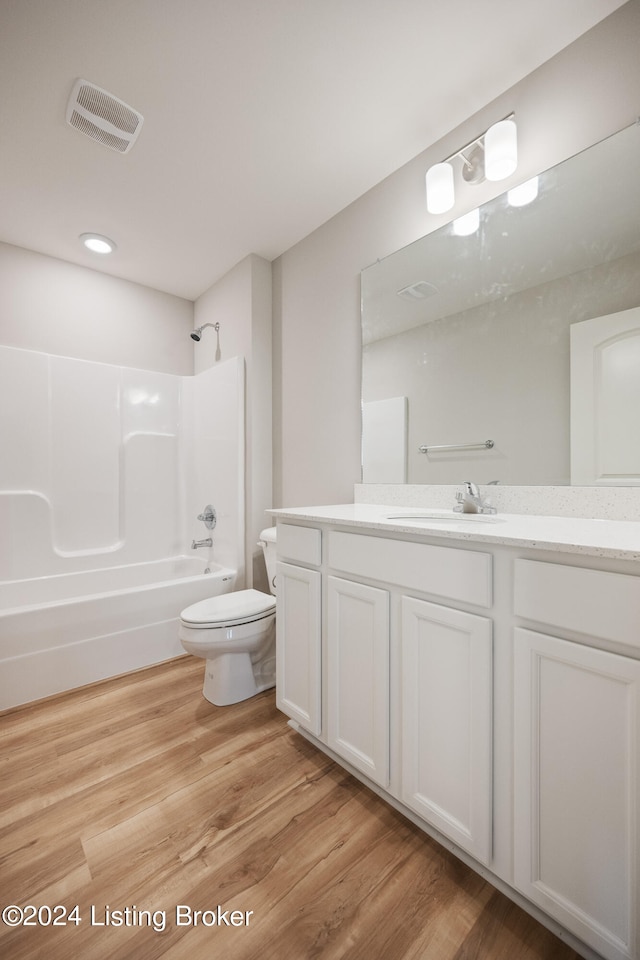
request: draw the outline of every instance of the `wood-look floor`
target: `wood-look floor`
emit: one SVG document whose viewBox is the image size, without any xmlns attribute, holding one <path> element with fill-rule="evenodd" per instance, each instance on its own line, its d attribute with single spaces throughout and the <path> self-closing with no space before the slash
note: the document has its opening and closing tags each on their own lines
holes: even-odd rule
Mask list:
<svg viewBox="0 0 640 960">
<path fill-rule="evenodd" d="M 80 924 L 10 928 L 0 921 L 0 956 L 5 960 L 259 960 L 556 960 L 576 960 L 578 955 L 288 727 L 270 691 L 235 707 L 217 708 L 201 698 L 203 661 L 185 658 L 0 715 L 0 905 L 79 907 Z M 175 922 L 178 904 L 185 922 L 194 917 L 186 911 L 237 910 L 237 923 L 250 911 L 248 925 L 218 926 Z M 138 921 L 136 925 L 104 925 L 107 907 L 113 917 Z M 139 911 L 156 913 L 156 930 Z"/>
</svg>

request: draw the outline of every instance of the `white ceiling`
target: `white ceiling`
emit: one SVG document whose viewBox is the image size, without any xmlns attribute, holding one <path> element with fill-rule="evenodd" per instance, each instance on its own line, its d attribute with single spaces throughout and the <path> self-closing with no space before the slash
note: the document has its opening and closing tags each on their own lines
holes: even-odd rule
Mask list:
<svg viewBox="0 0 640 960">
<path fill-rule="evenodd" d="M 0 240 L 194 299 L 250 252 L 273 259 L 623 4 L 622 0 L 365 0 L 0 0 Z M 144 127 L 130 154 L 122 155 L 92 141 L 65 123 L 65 107 L 75 80 L 81 77 L 103 88 L 144 114 Z M 77 238 L 85 230 L 106 234 L 118 242 L 118 251 L 106 262 L 84 251 Z"/>
</svg>

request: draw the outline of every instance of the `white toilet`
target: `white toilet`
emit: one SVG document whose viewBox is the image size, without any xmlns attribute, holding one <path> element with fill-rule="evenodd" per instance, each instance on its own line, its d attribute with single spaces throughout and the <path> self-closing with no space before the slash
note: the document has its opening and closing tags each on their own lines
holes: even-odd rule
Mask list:
<svg viewBox="0 0 640 960">
<path fill-rule="evenodd" d="M 276 606 L 275 590 L 276 528 L 268 528 L 260 534 L 260 543 L 264 553 L 271 594 L 251 589 L 237 591 L 198 602 L 184 609 L 180 618 L 179 637 L 185 650 L 194 655 L 206 659 L 203 695 L 211 703 L 222 706 L 239 702 L 275 685 L 275 628 Z"/>
</svg>

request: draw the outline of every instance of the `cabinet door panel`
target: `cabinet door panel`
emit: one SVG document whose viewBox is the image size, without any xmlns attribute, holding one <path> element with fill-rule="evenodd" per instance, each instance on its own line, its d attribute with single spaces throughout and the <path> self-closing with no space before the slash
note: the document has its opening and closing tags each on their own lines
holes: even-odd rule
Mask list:
<svg viewBox="0 0 640 960">
<path fill-rule="evenodd" d="M 312 571 L 279 561 L 277 567 L 276 663 L 276 699 L 277 707 L 312 733 L 318 735 L 321 730 L 321 574 L 317 571 Z"/>
<path fill-rule="evenodd" d="M 635 916 L 638 908 L 638 839 L 640 832 L 638 774 L 640 662 L 531 631 L 515 629 L 515 741 L 515 884 L 526 896 L 604 956 L 613 960 L 640 956 Z"/>
<path fill-rule="evenodd" d="M 328 577 L 328 745 L 378 784 L 387 787 L 389 780 L 389 596 L 387 591 L 334 577 Z"/>
<path fill-rule="evenodd" d="M 402 735 L 403 739 L 402 800 L 428 822 L 484 863 L 490 862 L 492 847 L 492 624 L 488 619 L 412 598 L 402 597 Z"/>
</svg>

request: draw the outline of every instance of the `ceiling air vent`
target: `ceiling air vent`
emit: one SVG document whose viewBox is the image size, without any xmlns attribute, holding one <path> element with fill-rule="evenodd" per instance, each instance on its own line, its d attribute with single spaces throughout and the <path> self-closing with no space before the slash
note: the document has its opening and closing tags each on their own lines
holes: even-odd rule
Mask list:
<svg viewBox="0 0 640 960">
<path fill-rule="evenodd" d="M 143 116 L 125 103 L 104 90 L 85 80 L 79 78 L 74 87 L 67 106 L 66 119 L 68 123 L 89 137 L 121 153 L 127 153 L 132 147 L 140 132 L 144 120 Z"/>
<path fill-rule="evenodd" d="M 438 288 L 434 285 L 426 281 L 421 280 L 416 282 L 397 291 L 397 295 L 406 300 L 412 301 L 424 299 L 439 293 Z"/>
</svg>

